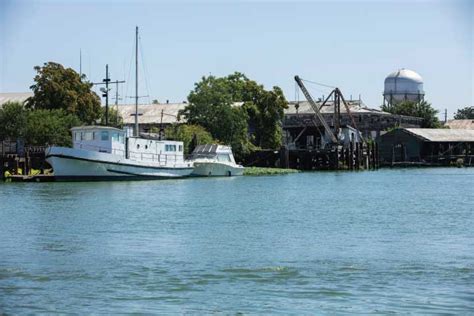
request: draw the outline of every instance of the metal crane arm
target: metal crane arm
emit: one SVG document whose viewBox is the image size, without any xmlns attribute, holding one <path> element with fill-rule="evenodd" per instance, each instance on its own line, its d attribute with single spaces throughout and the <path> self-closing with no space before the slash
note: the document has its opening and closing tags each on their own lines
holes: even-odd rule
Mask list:
<svg viewBox="0 0 474 316">
<path fill-rule="evenodd" d="M 330 137 L 333 143 L 337 143 L 337 139 L 336 137 L 328 125 L 321 113 L 319 108 L 304 85 L 302 81 L 299 77 L 300 76 L 295 76 L 295 80 L 303 93 L 305 97 L 310 104 L 317 117 L 323 126 L 326 132 Z"/>
</svg>

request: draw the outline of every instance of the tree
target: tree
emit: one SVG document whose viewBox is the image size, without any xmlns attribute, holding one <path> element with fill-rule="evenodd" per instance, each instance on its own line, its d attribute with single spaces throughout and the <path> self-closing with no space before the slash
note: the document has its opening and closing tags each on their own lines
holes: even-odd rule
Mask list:
<svg viewBox="0 0 474 316">
<path fill-rule="evenodd" d="M 34 67 L 37 73 L 34 79 L 35 84 L 30 87 L 35 94 L 26 101 L 27 107 L 31 109 L 45 109 L 49 110 L 58 109 L 62 109 L 77 116 L 83 123 L 91 124 L 100 118 L 101 113 L 100 98 L 91 90 L 92 84 L 88 82 L 83 81 L 79 74 L 70 68 L 65 68 L 60 64 L 52 62 L 47 62 L 42 67 L 38 66 Z"/>
<path fill-rule="evenodd" d="M 474 108 L 473 106 L 469 107 L 470 106 L 461 109 L 458 109 L 454 116 L 455 119 L 474 119 Z"/>
<path fill-rule="evenodd" d="M 189 105 L 180 114 L 184 116 L 189 123 L 201 125 L 209 131 L 213 137 L 226 144 L 230 144 L 237 156 L 245 155 L 257 147 L 274 149 L 281 146 L 282 134 L 281 121 L 284 115 L 283 111 L 288 105 L 281 89 L 276 87 L 269 91 L 265 90 L 263 86 L 248 78 L 242 74 L 237 72 L 226 77 L 218 78 L 213 76 L 203 77 L 200 82 L 196 83 L 194 89 L 188 96 Z M 235 102 L 240 102 L 242 106 L 236 106 Z M 249 134 L 249 126 L 251 131 Z"/>
<path fill-rule="evenodd" d="M 6 102 L 0 110 L 0 140 L 10 139 L 15 140 L 19 138 L 23 138 L 25 136 L 27 119 L 27 111 L 21 103 L 17 102 Z"/>
<path fill-rule="evenodd" d="M 202 126 L 217 140 L 226 144 L 230 144 L 237 155 L 248 153 L 251 144 L 248 140 L 247 133 L 247 118 L 244 111 L 241 108 L 233 107 L 233 101 L 230 84 L 225 78 L 217 78 L 213 76 L 208 77 L 203 77 L 201 81 L 195 84 L 195 88 L 188 97 L 189 105 L 179 114 L 186 118 L 188 123 Z"/>
<path fill-rule="evenodd" d="M 423 119 L 421 127 L 426 128 L 440 128 L 441 125 L 437 116 L 438 111 L 432 108 L 431 104 L 426 101 L 422 101 L 417 103 L 412 101 L 403 101 L 390 106 L 386 105 L 382 105 L 382 110 L 393 114 L 410 116 L 422 118 Z"/>
<path fill-rule="evenodd" d="M 26 142 L 31 145 L 47 145 L 70 146 L 72 145 L 72 141 L 70 129 L 81 124 L 79 118 L 73 114 L 71 114 L 62 109 L 47 110 L 45 109 L 40 109 L 38 110 L 29 111 L 26 126 Z"/>
<path fill-rule="evenodd" d="M 165 135 L 167 139 L 182 141 L 184 145 L 184 153 L 187 154 L 191 153 L 193 149 L 193 139 L 196 139 L 196 145 L 203 144 L 211 144 L 216 142 L 212 137 L 210 133 L 203 127 L 198 125 L 182 124 L 175 124 L 170 126 L 165 129 Z M 152 132 L 155 132 L 152 128 Z"/>
</svg>

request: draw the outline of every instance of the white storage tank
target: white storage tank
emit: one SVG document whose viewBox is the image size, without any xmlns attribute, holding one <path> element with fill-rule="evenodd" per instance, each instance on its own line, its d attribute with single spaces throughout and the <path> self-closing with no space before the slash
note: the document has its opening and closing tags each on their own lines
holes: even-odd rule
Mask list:
<svg viewBox="0 0 474 316">
<path fill-rule="evenodd" d="M 385 78 L 384 93 L 384 98 L 387 103 L 392 104 L 407 100 L 417 102 L 422 101 L 424 97 L 423 84 L 423 80 L 421 76 L 414 71 L 407 69 L 401 69 L 391 73 Z"/>
</svg>

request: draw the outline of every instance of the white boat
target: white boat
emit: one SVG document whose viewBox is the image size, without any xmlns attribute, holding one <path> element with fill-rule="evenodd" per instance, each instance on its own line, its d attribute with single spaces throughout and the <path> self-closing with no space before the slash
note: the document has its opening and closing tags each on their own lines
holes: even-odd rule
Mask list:
<svg viewBox="0 0 474 316">
<path fill-rule="evenodd" d="M 236 164 L 231 148 L 232 147 L 213 144 L 208 144 L 206 145 L 198 145 L 192 153 L 191 157 L 194 167 L 192 174 L 194 176 L 242 176 L 244 171 L 244 167 L 240 165 Z"/>
<path fill-rule="evenodd" d="M 72 128 L 73 148 L 52 146 L 46 149 L 46 160 L 53 168 L 55 179 L 60 180 L 123 180 L 146 179 L 178 178 L 190 175 L 193 170 L 192 162 L 184 162 L 183 143 L 178 141 L 166 141 L 136 137 L 126 137 L 125 131 L 116 128 L 104 126 L 85 126 Z"/>
</svg>

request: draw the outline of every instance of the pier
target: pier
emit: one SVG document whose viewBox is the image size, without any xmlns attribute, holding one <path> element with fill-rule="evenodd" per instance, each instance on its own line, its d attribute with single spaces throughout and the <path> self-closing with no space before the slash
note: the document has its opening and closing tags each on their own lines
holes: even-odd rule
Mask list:
<svg viewBox="0 0 474 316">
<path fill-rule="evenodd" d="M 11 179 L 15 181 L 44 181 L 52 176 L 45 173 L 46 169 L 50 168 L 45 161 L 45 146 L 25 146 L 19 139 L 18 141 L 0 141 L 0 179 L 4 181 L 6 174 L 10 180 Z"/>
</svg>

